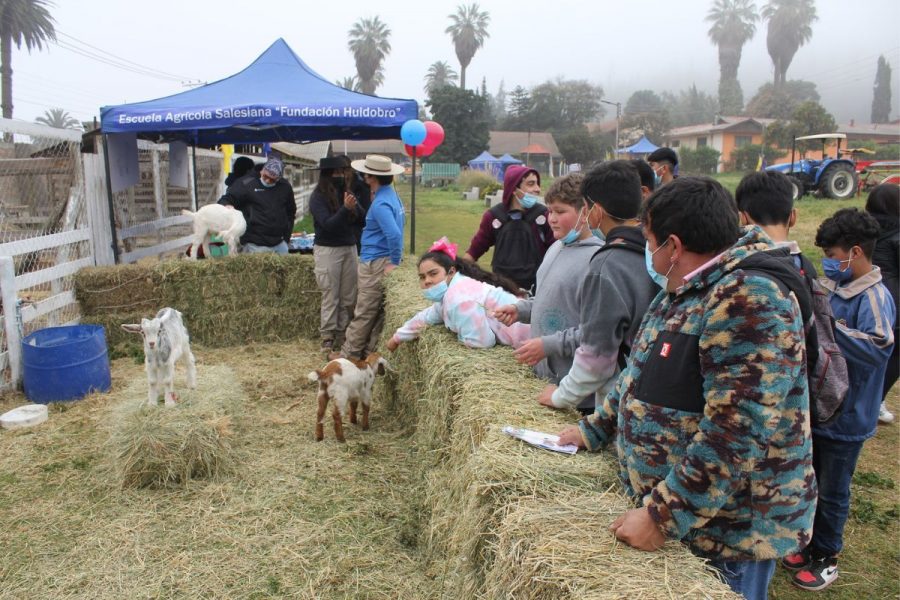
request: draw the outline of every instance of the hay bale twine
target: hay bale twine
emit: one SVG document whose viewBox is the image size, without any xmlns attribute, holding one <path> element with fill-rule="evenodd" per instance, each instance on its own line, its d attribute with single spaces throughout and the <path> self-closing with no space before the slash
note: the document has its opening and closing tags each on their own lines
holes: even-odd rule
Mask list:
<svg viewBox="0 0 900 600">
<path fill-rule="evenodd" d="M 193 479 L 212 479 L 229 474 L 237 463 L 232 427 L 246 398 L 231 369 L 225 366 L 198 366 L 196 390 L 189 390 L 184 387 L 184 374 L 176 372 L 176 391 L 180 400 L 176 406 L 147 406 L 146 401 L 148 384 L 145 377 L 136 378 L 120 394 L 122 400 L 112 415 L 110 443 L 113 467 L 124 487 L 162 487 L 175 484 L 184 484 Z"/>
</svg>

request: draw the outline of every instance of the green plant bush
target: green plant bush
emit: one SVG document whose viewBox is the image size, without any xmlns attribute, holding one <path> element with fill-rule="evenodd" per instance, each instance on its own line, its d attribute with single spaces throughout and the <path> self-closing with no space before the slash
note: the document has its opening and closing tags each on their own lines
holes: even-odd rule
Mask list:
<svg viewBox="0 0 900 600">
<path fill-rule="evenodd" d="M 478 170 L 470 169 L 462 172 L 457 179 L 457 184 L 462 191 L 467 191 L 474 187 L 478 187 L 482 191 L 492 184 L 497 184 L 497 182 L 491 174 Z"/>
<path fill-rule="evenodd" d="M 771 165 L 777 159 L 785 156 L 787 152 L 772 146 L 764 146 L 757 144 L 751 144 L 734 150 L 731 155 L 733 166 L 730 170 L 743 172 L 755 170 L 759 160 L 759 153 L 764 152 L 766 163 Z"/>
<path fill-rule="evenodd" d="M 683 175 L 710 174 L 714 174 L 717 168 L 720 152 L 709 146 L 703 146 L 695 149 L 687 148 L 682 148 L 679 153 L 680 159 L 679 165 L 680 171 Z"/>
</svg>

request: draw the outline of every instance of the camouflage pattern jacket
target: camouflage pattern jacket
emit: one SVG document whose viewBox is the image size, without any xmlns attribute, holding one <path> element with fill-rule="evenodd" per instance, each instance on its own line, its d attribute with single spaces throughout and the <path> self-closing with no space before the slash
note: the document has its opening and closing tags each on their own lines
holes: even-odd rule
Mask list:
<svg viewBox="0 0 900 600">
<path fill-rule="evenodd" d="M 651 304 L 637 335 L 628 366 L 596 412 L 579 422 L 587 448 L 595 452 L 615 437 L 621 479 L 629 496 L 644 506 L 667 537 L 684 541 L 697 556 L 727 560 L 762 560 L 784 556 L 805 547 L 810 540 L 817 495 L 813 466 L 804 335 L 796 298 L 783 294 L 771 278 L 734 268 L 744 257 L 773 246 L 760 228 L 753 227 L 731 248 L 699 269 L 673 294 L 660 292 Z"/>
</svg>

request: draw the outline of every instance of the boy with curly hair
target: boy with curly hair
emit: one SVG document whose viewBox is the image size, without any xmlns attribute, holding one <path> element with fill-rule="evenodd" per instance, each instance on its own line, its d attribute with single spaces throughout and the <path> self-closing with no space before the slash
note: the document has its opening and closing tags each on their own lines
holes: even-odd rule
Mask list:
<svg viewBox="0 0 900 600">
<path fill-rule="evenodd" d="M 894 301 L 883 283 L 880 269 L 872 264 L 873 251 L 879 234 L 879 225 L 872 216 L 853 207 L 838 211 L 819 226 L 814 243 L 824 251 L 823 272 L 829 281 L 825 284 L 833 292 L 830 299 L 836 322 L 836 340 L 847 362 L 850 387 L 840 415 L 827 425 L 812 425 L 813 462 L 819 493 L 811 542 L 803 551 L 784 557 L 782 565 L 795 572 L 792 582 L 800 588 L 814 591 L 826 588 L 838 577 L 837 557 L 843 546 L 843 532 L 849 511 L 851 481 L 864 441 L 875 434 L 881 401 L 882 382 L 894 341 L 892 329 L 895 315 Z"/>
</svg>

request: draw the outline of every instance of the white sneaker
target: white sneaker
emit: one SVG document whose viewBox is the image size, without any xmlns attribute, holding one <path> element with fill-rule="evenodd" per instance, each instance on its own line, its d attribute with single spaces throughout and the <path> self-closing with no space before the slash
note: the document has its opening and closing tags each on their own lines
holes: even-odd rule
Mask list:
<svg viewBox="0 0 900 600">
<path fill-rule="evenodd" d="M 880 407 L 880 410 L 878 419 L 879 423 L 886 424 L 893 423 L 895 416 L 889 411 L 883 402 Z"/>
</svg>

